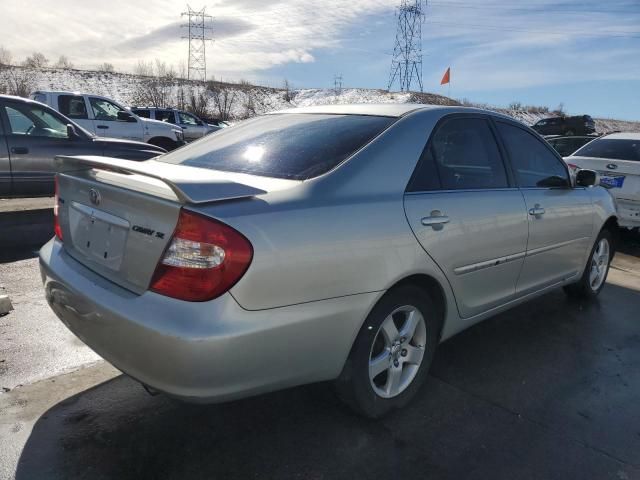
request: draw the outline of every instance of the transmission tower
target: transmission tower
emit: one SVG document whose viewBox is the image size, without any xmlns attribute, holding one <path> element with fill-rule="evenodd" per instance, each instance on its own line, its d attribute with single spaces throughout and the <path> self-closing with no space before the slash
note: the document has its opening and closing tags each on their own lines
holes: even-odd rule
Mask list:
<svg viewBox="0 0 640 480">
<path fill-rule="evenodd" d="M 187 11 L 181 14 L 182 17 L 188 17 L 188 24 L 181 26 L 188 29 L 188 36 L 181 37 L 189 40 L 188 59 L 188 79 L 206 81 L 206 42 L 213 39 L 207 34 L 214 29 L 210 24 L 213 17 L 205 13 L 205 6 L 200 10 L 194 10 L 187 4 Z"/>
<path fill-rule="evenodd" d="M 342 85 L 343 79 L 342 74 L 338 75 L 334 75 L 334 92 L 336 96 L 340 96 L 342 89 Z"/>
<path fill-rule="evenodd" d="M 397 10 L 397 27 L 392 61 L 388 86 L 388 91 L 397 80 L 401 91 L 409 91 L 413 82 L 417 82 L 421 92 L 423 91 L 422 74 L 422 24 L 424 23 L 427 0 L 402 0 Z"/>
</svg>

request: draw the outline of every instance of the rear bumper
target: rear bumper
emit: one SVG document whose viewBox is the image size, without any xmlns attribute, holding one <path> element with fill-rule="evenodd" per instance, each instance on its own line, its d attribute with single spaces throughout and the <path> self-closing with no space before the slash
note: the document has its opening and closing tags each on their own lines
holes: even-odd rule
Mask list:
<svg viewBox="0 0 640 480">
<path fill-rule="evenodd" d="M 65 253 L 60 242 L 53 239 L 40 250 L 40 265 L 47 301 L 55 313 L 70 330 L 96 352 L 119 369 L 154 389 L 188 400 L 213 402 L 233 399 L 305 383 L 333 379 L 339 375 L 361 323 L 380 294 L 370 293 L 259 311 L 243 310 L 228 292 L 214 301 L 197 303 L 179 301 L 150 292 L 136 295 L 95 274 Z"/>
</svg>

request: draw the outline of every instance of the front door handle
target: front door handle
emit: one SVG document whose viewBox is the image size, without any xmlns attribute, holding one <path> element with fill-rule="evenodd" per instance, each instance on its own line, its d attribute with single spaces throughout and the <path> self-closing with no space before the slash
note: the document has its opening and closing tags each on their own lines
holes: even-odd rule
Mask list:
<svg viewBox="0 0 640 480">
<path fill-rule="evenodd" d="M 26 147 L 12 147 L 10 151 L 14 154 L 27 154 L 29 153 L 29 149 Z"/>
<path fill-rule="evenodd" d="M 545 214 L 545 209 L 540 206 L 539 204 L 535 204 L 533 208 L 529 209 L 529 215 L 538 217 Z"/>
<path fill-rule="evenodd" d="M 439 210 L 435 210 L 430 213 L 430 216 L 421 218 L 421 222 L 423 226 L 431 226 L 435 230 L 440 230 L 443 228 L 444 224 L 449 223 L 450 220 L 448 216 L 444 215 Z"/>
<path fill-rule="evenodd" d="M 101 129 L 107 129 L 110 128 L 106 125 L 97 125 L 96 128 Z"/>
</svg>

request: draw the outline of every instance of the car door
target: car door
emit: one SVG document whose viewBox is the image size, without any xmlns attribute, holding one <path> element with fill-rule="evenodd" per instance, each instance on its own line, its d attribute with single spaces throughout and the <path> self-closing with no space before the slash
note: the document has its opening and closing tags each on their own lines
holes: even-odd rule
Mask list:
<svg viewBox="0 0 640 480">
<path fill-rule="evenodd" d="M 93 116 L 93 122 L 96 135 L 106 137 L 121 138 L 140 141 L 144 141 L 141 122 L 136 118 L 131 116 L 131 121 L 126 121 L 118 120 L 118 112 L 124 110 L 120 106 L 106 99 L 98 97 L 89 97 L 89 101 Z"/>
<path fill-rule="evenodd" d="M 179 125 L 184 131 L 185 138 L 188 142 L 194 140 L 201 138 L 206 134 L 207 130 L 202 121 L 198 120 L 196 117 L 188 113 L 179 111 L 178 113 Z"/>
<path fill-rule="evenodd" d="M 12 180 L 10 159 L 6 134 L 7 131 L 4 125 L 3 116 L 4 115 L 0 114 L 0 198 L 9 196 L 11 193 Z"/>
<path fill-rule="evenodd" d="M 518 124 L 500 120 L 496 124 L 511 164 L 516 181 L 524 198 L 528 214 L 529 236 L 527 246 L 527 252 L 517 287 L 517 293 L 523 294 L 557 283 L 581 273 L 584 266 L 586 251 L 590 246 L 593 233 L 593 208 L 589 192 L 583 187 L 572 188 L 567 165 L 544 141 L 524 127 Z"/>
<path fill-rule="evenodd" d="M 436 126 L 419 161 L 405 196 L 404 202 L 407 218 L 415 235 L 425 250 L 445 273 L 454 291 L 460 315 L 464 317 L 471 317 L 514 298 L 516 282 L 524 259 L 528 232 L 525 204 L 521 193 L 512 183 L 506 169 L 494 135 L 494 129 L 486 116 L 478 115 L 448 116 Z"/>
<path fill-rule="evenodd" d="M 89 117 L 89 107 L 87 104 L 87 100 L 83 95 L 59 94 L 57 100 L 57 110 L 65 116 L 90 132 L 96 134 L 94 122 Z"/>
<path fill-rule="evenodd" d="M 67 132 L 67 120 L 48 107 L 33 103 L 6 101 L 0 109 L 0 114 L 8 131 L 6 137 L 9 151 L 12 176 L 12 194 L 22 196 L 52 195 L 54 189 L 53 178 L 55 173 L 53 160 L 56 155 L 66 155 L 99 154 L 92 146 L 90 139 L 70 139 Z"/>
</svg>

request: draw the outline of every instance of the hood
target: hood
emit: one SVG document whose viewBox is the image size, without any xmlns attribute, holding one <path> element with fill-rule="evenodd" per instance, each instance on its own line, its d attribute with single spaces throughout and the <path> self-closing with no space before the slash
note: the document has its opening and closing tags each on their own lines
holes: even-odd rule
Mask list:
<svg viewBox="0 0 640 480">
<path fill-rule="evenodd" d="M 157 126 L 159 125 L 165 128 L 168 128 L 173 130 L 177 130 L 180 128 L 179 127 L 170 123 L 162 121 L 140 117 L 139 116 L 140 119 L 143 123 L 143 125 L 152 126 Z"/>
</svg>

